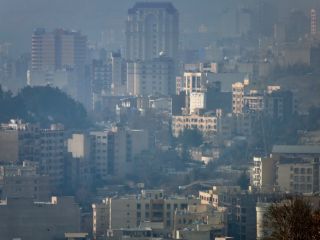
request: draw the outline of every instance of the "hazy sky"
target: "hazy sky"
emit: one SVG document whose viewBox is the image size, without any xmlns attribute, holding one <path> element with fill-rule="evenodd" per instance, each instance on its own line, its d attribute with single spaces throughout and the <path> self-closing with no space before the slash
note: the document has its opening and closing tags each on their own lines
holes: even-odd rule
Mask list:
<svg viewBox="0 0 320 240">
<path fill-rule="evenodd" d="M 12 42 L 14 47 L 20 51 L 28 51 L 30 48 L 32 30 L 37 27 L 45 27 L 49 29 L 60 27 L 80 30 L 87 35 L 93 40 L 97 39 L 102 30 L 111 28 L 116 29 L 123 29 L 126 16 L 127 9 L 133 6 L 136 1 L 132 0 L 0 0 L 0 42 Z M 255 2 L 260 0 L 171 0 L 178 9 L 180 13 L 181 25 L 181 30 L 195 30 L 200 24 L 204 24 L 210 27 L 215 24 L 219 24 L 219 13 L 229 8 L 236 7 L 235 3 L 244 2 Z M 294 2 L 303 6 L 315 4 L 319 4 L 320 0 L 268 0 L 271 1 L 276 1 L 286 7 L 286 1 L 291 2 L 290 7 L 292 7 Z"/>
</svg>

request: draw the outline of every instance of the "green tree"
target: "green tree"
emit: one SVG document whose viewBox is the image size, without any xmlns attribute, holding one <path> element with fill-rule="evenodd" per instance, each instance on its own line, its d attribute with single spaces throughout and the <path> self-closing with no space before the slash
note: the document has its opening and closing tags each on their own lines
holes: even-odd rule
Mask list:
<svg viewBox="0 0 320 240">
<path fill-rule="evenodd" d="M 90 122 L 85 109 L 82 105 L 57 88 L 53 88 L 48 86 L 39 86 L 37 87 L 26 87 L 20 91 L 17 95 L 13 96 L 11 92 L 4 92 L 0 87 L 0 121 L 5 122 L 11 119 L 18 118 L 28 122 L 37 122 L 44 127 L 48 127 L 52 123 L 62 123 L 67 128 L 81 129 L 90 126 Z"/>
<path fill-rule="evenodd" d="M 203 137 L 201 132 L 197 129 L 184 129 L 183 131 L 178 138 L 179 143 L 186 147 L 196 147 L 200 146 L 203 142 Z"/>
</svg>

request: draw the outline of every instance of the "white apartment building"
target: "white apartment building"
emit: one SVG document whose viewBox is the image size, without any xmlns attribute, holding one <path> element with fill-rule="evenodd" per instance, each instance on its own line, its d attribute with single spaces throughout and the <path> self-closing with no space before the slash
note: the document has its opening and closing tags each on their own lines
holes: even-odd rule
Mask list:
<svg viewBox="0 0 320 240">
<path fill-rule="evenodd" d="M 177 137 L 182 133 L 184 129 L 197 129 L 204 134 L 208 135 L 209 134 L 213 134 L 217 132 L 217 117 L 214 115 L 206 114 L 208 115 L 204 115 L 190 114 L 192 115 L 178 116 L 173 116 L 172 119 L 172 128 L 173 136 Z"/>
<path fill-rule="evenodd" d="M 151 60 L 131 62 L 127 63 L 127 74 L 128 80 L 127 85 L 129 95 L 140 96 L 167 96 L 175 93 L 176 84 L 175 82 L 174 63 L 172 59 L 165 56 L 158 56 L 160 57 Z"/>
<path fill-rule="evenodd" d="M 263 95 L 258 93 L 255 91 L 251 92 L 250 93 L 250 94 L 244 96 L 243 100 L 244 102 L 244 108 L 247 110 L 257 112 L 261 112 L 264 110 L 265 106 L 264 101 L 264 97 Z"/>
<path fill-rule="evenodd" d="M 182 87 L 181 91 L 185 91 L 187 95 L 190 95 L 190 93 L 195 92 L 202 92 L 206 89 L 204 88 L 206 81 L 206 77 L 205 73 L 201 72 L 185 72 L 184 75 L 183 80 Z"/>
<path fill-rule="evenodd" d="M 189 114 L 193 114 L 198 110 L 202 110 L 206 109 L 206 93 L 204 92 L 191 92 L 190 95 L 190 101 Z"/>
</svg>

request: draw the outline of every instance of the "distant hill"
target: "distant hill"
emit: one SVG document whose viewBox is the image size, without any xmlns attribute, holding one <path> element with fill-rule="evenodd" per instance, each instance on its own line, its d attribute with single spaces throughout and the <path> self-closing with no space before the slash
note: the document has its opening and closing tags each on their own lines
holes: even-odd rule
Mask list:
<svg viewBox="0 0 320 240">
<path fill-rule="evenodd" d="M 41 124 L 41 126 L 47 127 L 52 123 L 62 123 L 66 128 L 73 129 L 80 129 L 88 127 L 90 124 L 85 108 L 66 94 L 57 88 L 53 88 L 48 86 L 42 87 L 26 87 L 23 89 L 15 96 L 10 92 L 6 92 L 2 90 L 0 85 L 0 122 L 6 122 L 11 119 L 18 118 L 28 122 L 37 122 Z"/>
</svg>

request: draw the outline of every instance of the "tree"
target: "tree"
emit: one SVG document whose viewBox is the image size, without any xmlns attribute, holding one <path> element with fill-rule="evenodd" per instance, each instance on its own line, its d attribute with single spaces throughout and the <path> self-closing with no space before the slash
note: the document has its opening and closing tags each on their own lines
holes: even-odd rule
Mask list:
<svg viewBox="0 0 320 240">
<path fill-rule="evenodd" d="M 53 88 L 49 86 L 39 86 L 35 87 L 24 87 L 17 95 L 13 96 L 11 92 L 4 92 L 0 87 L 0 121 L 5 122 L 11 119 L 19 118 L 27 122 L 37 122 L 43 127 L 47 127 L 52 123 L 61 123 L 67 128 L 73 128 L 78 129 L 87 128 L 91 123 L 87 115 L 87 113 L 84 107 L 69 96 L 57 88 Z"/>
<path fill-rule="evenodd" d="M 240 176 L 237 182 L 237 183 L 243 191 L 244 190 L 248 190 L 248 188 L 250 184 L 250 180 L 246 172 L 247 171 L 243 171 L 243 172 Z"/>
<path fill-rule="evenodd" d="M 272 240 L 312 240 L 319 239 L 319 229 L 320 231 L 319 221 L 320 217 L 318 212 L 313 212 L 310 204 L 301 198 L 297 197 L 292 199 L 288 200 L 282 203 L 277 203 L 270 206 L 267 212 L 266 217 L 266 222 L 267 226 L 272 230 L 271 236 L 265 239 Z"/>
<path fill-rule="evenodd" d="M 201 132 L 197 129 L 184 129 L 183 131 L 178 138 L 178 140 L 183 146 L 188 147 L 196 147 L 200 146 L 203 142 L 203 137 Z"/>
</svg>

